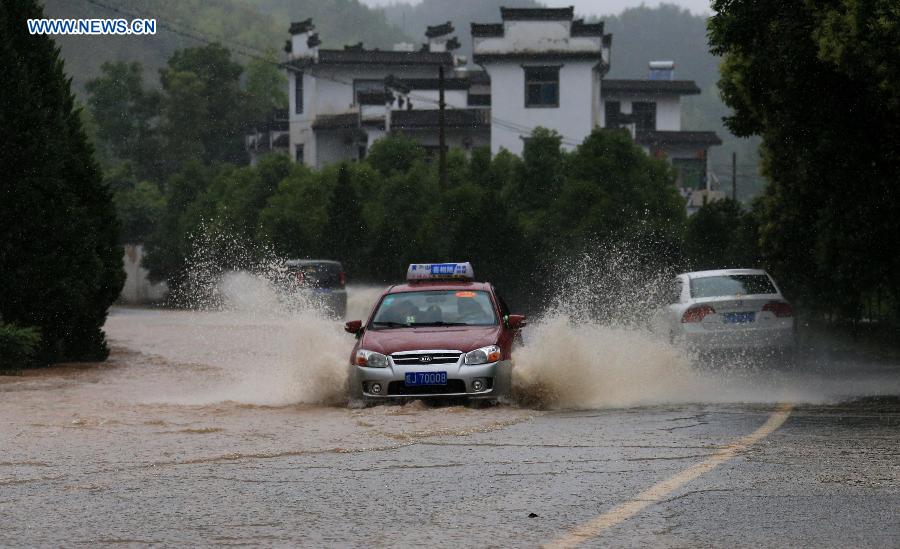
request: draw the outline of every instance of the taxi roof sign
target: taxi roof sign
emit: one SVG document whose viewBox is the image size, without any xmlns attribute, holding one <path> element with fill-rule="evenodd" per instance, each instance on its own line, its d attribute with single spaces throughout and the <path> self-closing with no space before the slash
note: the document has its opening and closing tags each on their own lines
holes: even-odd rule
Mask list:
<svg viewBox="0 0 900 549">
<path fill-rule="evenodd" d="M 474 270 L 469 262 L 462 262 L 460 263 L 440 263 L 410 264 L 407 273 L 406 281 L 443 280 L 451 279 L 466 280 L 474 280 Z"/>
</svg>

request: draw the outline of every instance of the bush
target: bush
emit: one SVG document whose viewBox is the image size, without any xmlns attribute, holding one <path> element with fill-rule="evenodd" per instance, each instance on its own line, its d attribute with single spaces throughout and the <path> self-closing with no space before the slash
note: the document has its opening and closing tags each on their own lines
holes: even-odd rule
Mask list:
<svg viewBox="0 0 900 549">
<path fill-rule="evenodd" d="M 38 354 L 41 343 L 40 331 L 33 327 L 20 327 L 13 324 L 0 324 L 0 373 L 15 372 L 22 368 L 38 366 Z"/>
</svg>

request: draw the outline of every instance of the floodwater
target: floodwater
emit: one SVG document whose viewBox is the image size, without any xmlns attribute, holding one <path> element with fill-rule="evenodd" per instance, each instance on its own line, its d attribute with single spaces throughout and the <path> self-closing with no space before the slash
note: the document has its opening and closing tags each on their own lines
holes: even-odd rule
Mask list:
<svg viewBox="0 0 900 549">
<path fill-rule="evenodd" d="M 251 276 L 237 276 L 223 285 L 232 298 L 223 310 L 205 311 L 114 308 L 105 327 L 113 353 L 104 364 L 63 365 L 0 379 L 0 523 L 0 544 L 57 545 L 66 541 L 179 543 L 209 541 L 210 530 L 177 532 L 167 536 L 131 538 L 115 528 L 100 536 L 97 522 L 130 497 L 150 493 L 156 498 L 147 511 L 164 514 L 166 489 L 156 485 L 177 471 L 183 498 L 217 499 L 231 464 L 252 468 L 255 478 L 274 474 L 284 460 L 306 460 L 328 470 L 339 456 L 385 455 L 429 441 L 524 436 L 534 421 L 557 417 L 552 410 L 609 410 L 612 415 L 631 409 L 639 415 L 679 409 L 718 406 L 758 409 L 777 402 L 831 404 L 862 396 L 900 395 L 900 380 L 896 366 L 808 357 L 804 362 L 774 369 L 739 363 L 730 368 L 698 368 L 692 357 L 640 330 L 576 323 L 559 314 L 531 322 L 524 347 L 516 353 L 516 395 L 511 402 L 487 409 L 414 403 L 358 409 L 346 407 L 345 371 L 353 341 L 339 322 L 323 319 L 312 310 L 286 310 Z M 350 288 L 348 318 L 364 318 L 377 294 L 378 288 Z M 56 517 L 55 532 L 42 536 L 38 510 L 59 504 L 71 513 L 65 518 Z M 238 542 L 299 543 L 296 537 L 262 538 L 250 533 Z M 338 532 L 319 540 L 327 545 L 343 539 Z M 232 479 L 226 489 L 240 491 L 240 481 Z M 150 534 L 163 527 L 149 518 Z"/>
</svg>

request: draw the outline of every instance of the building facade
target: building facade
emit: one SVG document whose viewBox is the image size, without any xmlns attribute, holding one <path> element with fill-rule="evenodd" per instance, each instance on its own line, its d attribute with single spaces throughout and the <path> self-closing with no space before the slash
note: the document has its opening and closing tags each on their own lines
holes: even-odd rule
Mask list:
<svg viewBox="0 0 900 549">
<path fill-rule="evenodd" d="M 574 9 L 570 8 L 501 8 L 500 23 L 472 23 L 473 65 L 453 52 L 459 47 L 451 22 L 427 28 L 423 45 L 398 44 L 391 50 L 365 49 L 361 43 L 339 49 L 322 49 L 312 19 L 292 24 L 286 48 L 290 105 L 285 129 L 282 119 L 268 121 L 247 140 L 257 154 L 269 149 L 288 153 L 297 161 L 317 168 L 340 161 L 363 159 L 375 140 L 392 131 L 413 137 L 431 153 L 439 150 L 439 101 L 443 87 L 445 146 L 465 149 L 489 145 L 493 154 L 504 148 L 518 155 L 536 126 L 558 131 L 566 148 L 574 148 L 596 128 L 625 128 L 649 155 L 670 160 L 679 175 L 678 183 L 687 198 L 696 191 L 708 191 L 713 178 L 707 162 L 707 148 L 722 143 L 713 132 L 681 130 L 681 97 L 701 93 L 695 82 L 675 79 L 673 61 L 651 61 L 647 80 L 619 80 L 605 78 L 610 66 L 611 35 L 605 34 L 603 22 L 587 23 L 574 17 Z"/>
</svg>

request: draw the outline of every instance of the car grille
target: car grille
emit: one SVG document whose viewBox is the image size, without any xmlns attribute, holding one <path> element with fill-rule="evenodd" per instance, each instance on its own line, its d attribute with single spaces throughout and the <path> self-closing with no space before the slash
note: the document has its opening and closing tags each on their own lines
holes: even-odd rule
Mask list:
<svg viewBox="0 0 900 549">
<path fill-rule="evenodd" d="M 388 384 L 388 395 L 394 396 L 399 395 L 443 394 L 462 393 L 466 393 L 466 386 L 464 381 L 459 379 L 448 379 L 446 385 L 434 385 L 416 386 L 406 387 L 403 381 L 393 381 Z"/>
<path fill-rule="evenodd" d="M 439 352 L 434 353 L 395 354 L 391 356 L 395 364 L 400 365 L 406 365 L 451 364 L 455 364 L 459 359 L 461 353 Z"/>
</svg>

